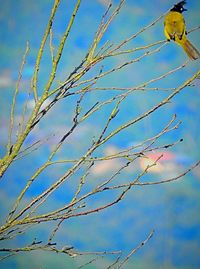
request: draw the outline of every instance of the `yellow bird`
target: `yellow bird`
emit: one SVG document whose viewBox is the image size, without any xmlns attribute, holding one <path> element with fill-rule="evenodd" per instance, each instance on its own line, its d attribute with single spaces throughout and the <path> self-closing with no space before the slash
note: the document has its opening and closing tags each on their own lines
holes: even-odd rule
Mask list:
<svg viewBox="0 0 200 269">
<path fill-rule="evenodd" d="M 175 4 L 173 8 L 169 11 L 165 17 L 164 22 L 164 32 L 166 37 L 168 41 L 172 40 L 174 41 L 182 47 L 189 57 L 190 59 L 195 60 L 199 58 L 200 58 L 200 54 L 198 50 L 193 46 L 186 36 L 187 35 L 184 17 L 183 17 L 182 13 L 188 9 L 183 8 L 186 3 L 186 1 L 182 1 L 176 4 Z"/>
</svg>

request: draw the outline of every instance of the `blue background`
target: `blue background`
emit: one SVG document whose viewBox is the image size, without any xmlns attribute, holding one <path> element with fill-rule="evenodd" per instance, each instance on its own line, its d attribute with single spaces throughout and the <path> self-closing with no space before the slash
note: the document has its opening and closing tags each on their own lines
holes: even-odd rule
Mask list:
<svg viewBox="0 0 200 269">
<path fill-rule="evenodd" d="M 155 186 L 135 187 L 121 203 L 98 214 L 68 220 L 57 234 L 56 240 L 62 245 L 72 245 L 80 251 L 122 250 L 125 256 L 145 238 L 151 230 L 156 229 L 152 239 L 130 259 L 125 268 L 139 268 L 195 269 L 200 268 L 200 216 L 199 190 L 200 184 L 200 169 L 196 169 L 177 182 Z M 53 2 L 45 0 L 41 1 L 16 1 L 1 1 L 0 20 L 0 107 L 1 111 L 0 116 L 0 155 L 4 156 L 10 107 L 21 59 L 28 40 L 30 44 L 30 49 L 22 79 L 21 88 L 16 109 L 16 119 L 20 119 L 21 107 L 27 96 L 38 48 Z M 198 80 L 193 87 L 188 87 L 175 97 L 172 102 L 137 125 L 128 129 L 115 137 L 98 152 L 102 154 L 120 150 L 140 142 L 160 131 L 175 113 L 182 123 L 179 129 L 163 136 L 158 145 L 168 144 L 183 137 L 183 142 L 165 152 L 170 155 L 169 160 L 163 161 L 162 168 L 151 172 L 145 179 L 158 180 L 176 175 L 194 163 L 199 157 L 199 122 L 200 118 L 199 107 L 200 88 Z M 43 140 L 51 134 L 55 134 L 37 151 L 26 157 L 15 162 L 9 169 L 0 183 L 0 213 L 2 222 L 25 182 L 44 161 L 63 132 L 70 127 L 76 99 L 71 98 L 60 102 L 41 123 L 39 127 L 30 134 L 25 142 L 25 146 L 39 139 Z M 81 5 L 63 54 L 58 70 L 55 84 L 64 79 L 83 58 L 91 43 L 106 6 L 104 0 L 85 0 Z M 133 87 L 177 67 L 186 61 L 187 57 L 180 47 L 170 41 L 160 52 L 146 58 L 100 81 L 98 86 Z M 115 43 L 128 37 L 154 20 L 173 5 L 173 1 L 147 0 L 135 1 L 127 0 L 121 12 L 103 38 L 101 44 L 108 40 Z M 39 251 L 17 255 L 1 262 L 0 268 L 67 268 L 76 268 L 90 258 L 86 257 L 74 259 L 61 255 Z M 111 110 L 111 106 L 105 108 L 81 126 L 58 154 L 57 159 L 66 158 L 77 158 L 88 148 L 89 142 L 97 133 Z M 122 105 L 119 116 L 114 120 L 110 131 L 145 111 L 164 98 L 170 92 L 164 91 L 147 91 L 131 94 Z M 49 168 L 37 181 L 28 192 L 23 202 L 25 203 L 44 190 L 70 166 L 62 165 Z M 150 86 L 166 88 L 176 87 L 194 74 L 199 68 L 199 61 L 191 63 L 184 69 Z M 56 15 L 53 44 L 57 46 L 73 9 L 75 1 L 63 1 Z M 83 171 L 79 171 L 72 180 L 52 196 L 44 210 L 60 207 L 74 195 L 74 183 Z M 132 40 L 128 48 L 137 47 L 164 39 L 163 22 L 162 21 Z M 47 238 L 51 224 L 44 224 L 31 230 L 11 243 L 13 247 L 31 242 L 35 238 Z M 187 7 L 188 11 L 185 15 L 188 30 L 198 26 L 200 5 L 198 0 L 188 1 Z M 88 190 L 95 182 L 99 182 L 111 173 L 110 167 L 117 167 L 120 163 L 114 162 L 107 167 L 105 163 L 100 167 L 96 166 L 91 172 L 88 183 Z M 47 51 L 43 57 L 39 79 L 39 92 L 41 92 L 47 80 L 50 69 L 50 55 Z M 114 93 L 102 92 L 91 92 L 84 102 L 86 111 L 98 100 L 103 100 Z M 124 182 L 140 171 L 142 163 L 138 163 L 118 177 L 117 182 Z M 142 54 L 138 52 L 105 62 L 104 70 Z M 88 201 L 89 206 L 102 204 L 112 198 L 106 193 Z M 106 268 L 111 259 L 108 255 L 105 259 L 100 259 L 85 268 Z M 188 36 L 199 50 L 199 31 L 194 31 Z M 31 100 L 28 107 L 31 111 Z"/>
</svg>

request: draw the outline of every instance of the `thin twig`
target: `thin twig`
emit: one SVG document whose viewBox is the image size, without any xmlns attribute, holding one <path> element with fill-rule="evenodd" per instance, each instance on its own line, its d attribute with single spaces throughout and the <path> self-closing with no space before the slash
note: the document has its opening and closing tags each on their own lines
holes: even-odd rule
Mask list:
<svg viewBox="0 0 200 269">
<path fill-rule="evenodd" d="M 129 260 L 131 256 L 135 253 L 141 248 L 150 240 L 154 233 L 154 229 L 153 231 L 151 231 L 147 238 L 142 242 L 127 255 L 124 259 L 119 265 L 117 268 L 119 269 L 123 267 L 125 263 Z"/>
<path fill-rule="evenodd" d="M 21 80 L 24 67 L 24 66 L 26 62 L 27 55 L 29 51 L 30 47 L 29 46 L 29 42 L 27 42 L 25 52 L 23 56 L 21 65 L 18 78 L 16 85 L 15 92 L 12 101 L 10 116 L 10 120 L 8 136 L 7 150 L 8 154 L 9 154 L 12 149 L 11 150 L 12 138 L 12 134 L 14 122 L 14 117 L 16 102 L 17 96 L 19 92 L 19 87 Z"/>
</svg>

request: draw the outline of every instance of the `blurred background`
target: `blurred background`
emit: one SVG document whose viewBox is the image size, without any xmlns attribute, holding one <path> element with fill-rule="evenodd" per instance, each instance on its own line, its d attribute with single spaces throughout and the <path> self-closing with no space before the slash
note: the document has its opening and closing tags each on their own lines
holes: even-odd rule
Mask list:
<svg viewBox="0 0 200 269">
<path fill-rule="evenodd" d="M 195 269 L 200 268 L 200 204 L 199 199 L 200 177 L 200 169 L 197 168 L 182 179 L 172 183 L 153 186 L 135 187 L 121 203 L 103 212 L 94 215 L 68 220 L 58 233 L 56 239 L 60 244 L 72 245 L 79 251 L 122 250 L 125 255 L 147 237 L 151 230 L 156 229 L 153 238 L 133 256 L 124 268 L 134 268 Z M 22 104 L 26 101 L 38 49 L 53 3 L 49 0 L 35 1 L 31 0 L 1 1 L 0 17 L 0 153 L 0 157 L 4 156 L 7 139 L 10 106 L 23 54 L 28 40 L 30 45 L 30 50 L 23 73 L 16 109 L 16 122 L 19 122 Z M 138 124 L 128 129 L 110 140 L 99 153 L 108 155 L 136 144 L 158 133 L 175 114 L 182 123 L 178 130 L 170 132 L 162 137 L 158 145 L 168 144 L 183 138 L 183 142 L 164 151 L 152 152 L 147 159 L 150 163 L 163 154 L 161 161 L 148 175 L 144 180 L 157 180 L 175 176 L 198 160 L 200 143 L 199 132 L 200 112 L 200 85 L 197 80 L 192 87 L 188 87 L 175 97 L 172 102 Z M 0 183 L 0 214 L 2 223 L 25 182 L 44 161 L 65 130 L 70 128 L 74 110 L 74 98 L 61 101 L 29 136 L 25 142 L 25 147 L 39 140 L 48 139 L 39 150 L 15 162 L 9 169 Z M 85 0 L 81 5 L 70 35 L 65 47 L 56 78 L 56 84 L 63 80 L 84 57 L 90 45 L 109 0 Z M 171 42 L 160 51 L 122 70 L 115 75 L 107 76 L 97 86 L 132 87 L 163 74 L 185 62 L 187 57 L 180 47 Z M 116 43 L 132 35 L 168 10 L 175 2 L 171 0 L 135 1 L 127 0 L 119 15 L 104 36 L 101 45 L 108 40 Z M 0 268 L 14 269 L 37 268 L 66 268 L 75 269 L 88 258 L 75 259 L 53 253 L 35 252 L 17 255 L 1 262 Z M 77 158 L 87 149 L 92 137 L 97 134 L 110 110 L 106 108 L 78 128 L 58 154 L 57 158 Z M 147 110 L 168 95 L 168 91 L 145 91 L 131 94 L 124 103 L 117 119 L 113 121 L 112 129 Z M 68 21 L 75 4 L 75 0 L 62 2 L 57 13 L 53 30 L 53 43 L 56 48 Z M 199 68 L 199 61 L 189 63 L 184 69 L 150 86 L 154 87 L 171 88 L 179 85 L 194 74 Z M 62 165 L 48 169 L 28 192 L 26 197 L 27 201 L 42 191 L 70 166 Z M 163 28 L 163 21 L 160 22 L 131 41 L 129 48 L 134 48 L 164 39 Z M 88 183 L 92 187 L 94 182 L 103 179 L 122 165 L 118 159 L 99 163 L 92 168 Z M 185 17 L 188 30 L 200 25 L 200 1 L 188 1 Z M 72 180 L 48 201 L 49 208 L 55 208 L 71 199 L 74 189 Z M 32 242 L 35 236 L 41 238 L 46 237 L 48 225 L 45 224 L 14 240 L 12 247 L 20 246 L 27 242 Z M 142 159 L 128 168 L 118 179 L 119 182 L 126 182 L 149 164 Z M 46 82 L 50 69 L 50 55 L 48 49 L 43 58 L 39 79 L 40 94 Z M 105 65 L 106 70 L 119 63 L 133 59 L 142 53 L 138 52 L 107 61 Z M 98 100 L 104 100 L 110 93 L 89 93 L 85 104 L 86 110 Z M 106 268 L 110 261 L 109 257 L 97 260 L 93 265 L 89 265 L 84 268 Z M 200 38 L 199 31 L 194 31 L 188 37 L 199 50 Z M 88 203 L 98 205 L 109 197 L 101 195 Z M 28 102 L 28 114 L 34 106 L 31 98 Z M 81 175 L 77 174 L 74 177 L 74 182 Z M 119 1 L 114 1 L 115 6 Z"/>
</svg>

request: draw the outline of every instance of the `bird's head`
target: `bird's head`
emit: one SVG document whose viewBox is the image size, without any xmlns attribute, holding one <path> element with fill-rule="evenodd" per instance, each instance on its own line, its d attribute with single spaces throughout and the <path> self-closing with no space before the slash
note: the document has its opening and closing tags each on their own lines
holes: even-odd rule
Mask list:
<svg viewBox="0 0 200 269">
<path fill-rule="evenodd" d="M 185 11 L 186 11 L 188 10 L 184 8 L 184 6 L 186 3 L 186 1 L 184 1 L 186 0 L 182 1 L 174 5 L 174 6 L 171 10 L 171 11 L 175 11 L 181 13 Z"/>
</svg>

